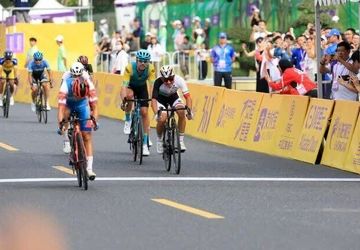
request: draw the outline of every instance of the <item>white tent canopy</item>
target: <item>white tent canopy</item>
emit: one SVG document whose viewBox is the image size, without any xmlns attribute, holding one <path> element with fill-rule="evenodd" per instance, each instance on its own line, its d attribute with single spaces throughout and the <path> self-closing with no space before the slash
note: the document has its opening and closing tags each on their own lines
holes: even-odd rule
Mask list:
<svg viewBox="0 0 360 250">
<path fill-rule="evenodd" d="M 6 18 L 10 16 L 8 11 L 5 10 L 1 4 L 0 5 L 0 21 L 2 22 L 6 20 Z"/>
<path fill-rule="evenodd" d="M 55 0 L 40 0 L 31 8 L 32 9 L 28 12 L 32 19 L 51 19 L 55 22 L 64 22 L 75 21 L 76 19 L 75 13 L 74 10 L 68 8 L 59 3 Z"/>
<path fill-rule="evenodd" d="M 333 5 L 344 4 L 349 0 L 315 0 L 315 6 L 318 2 L 320 6 L 325 5 L 325 6 L 328 5 Z M 350 2 L 358 2 L 358 0 L 350 0 Z"/>
</svg>

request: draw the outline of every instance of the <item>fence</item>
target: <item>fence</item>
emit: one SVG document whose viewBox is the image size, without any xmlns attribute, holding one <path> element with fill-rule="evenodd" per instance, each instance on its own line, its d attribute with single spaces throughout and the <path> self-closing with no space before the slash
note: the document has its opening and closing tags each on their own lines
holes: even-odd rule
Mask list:
<svg viewBox="0 0 360 250">
<path fill-rule="evenodd" d="M 212 66 L 208 58 L 208 57 L 204 60 L 201 61 L 199 56 L 196 52 L 192 51 L 188 54 L 183 53 L 179 51 L 173 52 L 167 52 L 162 56 L 160 61 L 156 62 L 152 62 L 155 67 L 157 75 L 159 75 L 159 69 L 164 65 L 172 65 L 177 75 L 182 75 L 184 78 L 189 79 L 208 80 L 213 79 L 213 73 Z M 111 73 L 116 56 L 116 53 L 112 52 L 101 52 L 96 55 L 94 65 L 97 65 L 96 71 L 101 72 Z M 129 62 L 134 62 L 136 59 L 136 52 L 129 52 Z"/>
</svg>

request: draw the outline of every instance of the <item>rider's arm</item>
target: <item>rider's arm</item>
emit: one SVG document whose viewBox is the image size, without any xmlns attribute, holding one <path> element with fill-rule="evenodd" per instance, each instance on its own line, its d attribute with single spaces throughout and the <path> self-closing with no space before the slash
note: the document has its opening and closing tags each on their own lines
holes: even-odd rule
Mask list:
<svg viewBox="0 0 360 250">
<path fill-rule="evenodd" d="M 130 64 L 129 63 L 125 69 L 125 71 L 123 77 L 122 86 L 120 96 L 122 101 L 124 100 L 127 94 L 127 89 L 129 85 L 130 81 L 130 79 L 132 72 L 132 65 Z"/>
<path fill-rule="evenodd" d="M 149 66 L 149 70 L 148 83 L 149 83 L 148 85 L 149 93 L 152 93 L 153 92 L 153 88 L 156 78 L 156 74 L 154 66 L 151 63 Z"/>
<path fill-rule="evenodd" d="M 92 113 L 93 117 L 94 115 L 95 120 L 98 120 L 98 109 L 97 104 L 98 98 L 97 96 L 95 87 L 92 81 L 89 80 L 89 103 Z"/>
<path fill-rule="evenodd" d="M 159 79 L 155 81 L 154 86 L 152 92 L 151 108 L 152 108 L 154 114 L 157 114 L 158 107 L 157 102 L 159 92 L 159 88 L 161 84 L 160 82 L 161 80 Z"/>
<path fill-rule="evenodd" d="M 64 118 L 64 114 L 66 107 L 68 91 L 68 87 L 67 82 L 68 81 L 64 80 L 62 82 L 58 96 L 58 122 L 60 123 Z"/>
<path fill-rule="evenodd" d="M 29 71 L 28 74 L 28 82 L 31 88 L 32 86 L 32 72 Z"/>
</svg>

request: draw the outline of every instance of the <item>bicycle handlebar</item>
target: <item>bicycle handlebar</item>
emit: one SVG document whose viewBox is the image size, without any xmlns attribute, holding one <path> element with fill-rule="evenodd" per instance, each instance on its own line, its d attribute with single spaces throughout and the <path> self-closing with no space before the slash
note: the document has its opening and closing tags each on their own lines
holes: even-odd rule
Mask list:
<svg viewBox="0 0 360 250">
<path fill-rule="evenodd" d="M 96 131 L 98 128 L 99 127 L 97 121 L 96 123 L 96 119 L 92 116 L 91 115 L 89 119 L 80 119 L 76 117 L 70 116 L 70 119 L 67 121 L 65 121 L 65 119 L 62 120 L 59 125 L 59 131 L 62 131 L 63 128 L 66 123 L 71 123 L 85 121 L 92 120 L 93 124 L 94 131 Z"/>
<path fill-rule="evenodd" d="M 125 99 L 122 101 L 126 103 L 127 102 L 143 102 L 147 101 L 148 102 L 152 100 L 153 99 L 139 99 L 136 98 L 132 99 Z"/>
</svg>

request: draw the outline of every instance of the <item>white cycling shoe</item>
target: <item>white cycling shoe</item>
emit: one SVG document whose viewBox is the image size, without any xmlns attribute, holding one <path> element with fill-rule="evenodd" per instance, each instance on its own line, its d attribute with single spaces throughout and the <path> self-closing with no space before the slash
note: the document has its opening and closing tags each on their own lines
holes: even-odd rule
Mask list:
<svg viewBox="0 0 360 250">
<path fill-rule="evenodd" d="M 124 133 L 125 135 L 129 135 L 131 131 L 131 121 L 125 121 L 124 128 Z"/>
<path fill-rule="evenodd" d="M 186 147 L 184 141 L 180 141 L 180 144 L 181 152 L 185 152 L 186 151 Z"/>
<path fill-rule="evenodd" d="M 149 149 L 147 145 L 143 145 L 143 156 L 149 156 L 150 154 Z"/>
<path fill-rule="evenodd" d="M 93 170 L 89 169 L 87 169 L 87 173 L 90 181 L 91 179 L 91 181 L 95 180 L 96 176 L 95 172 Z"/>
<path fill-rule="evenodd" d="M 69 154 L 71 151 L 70 142 L 68 141 L 64 141 L 63 147 L 63 151 L 65 154 Z"/>
</svg>

